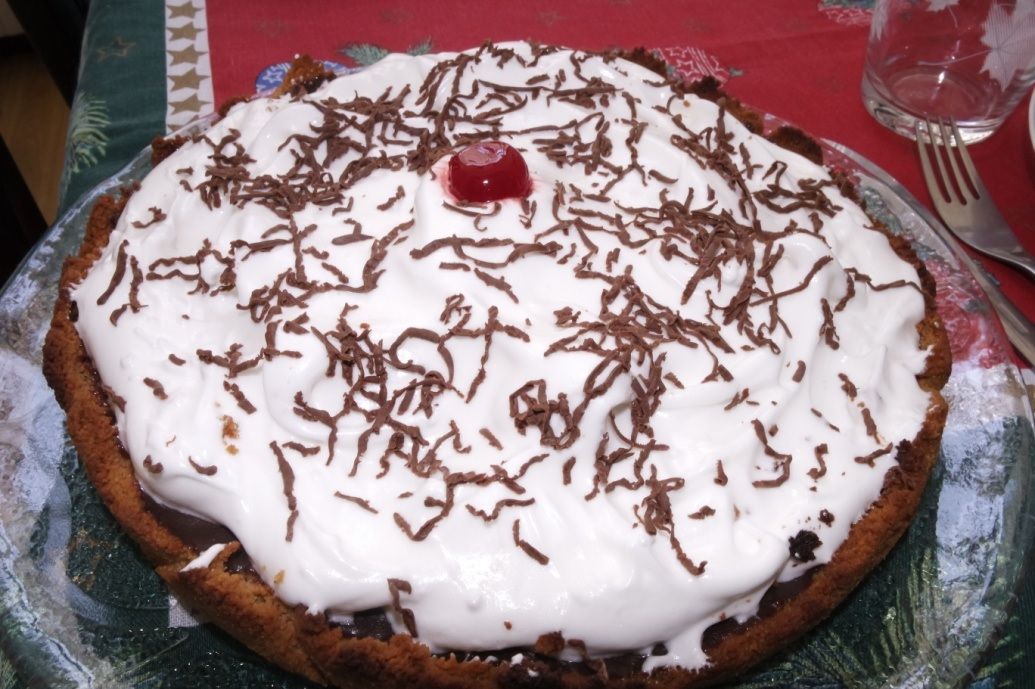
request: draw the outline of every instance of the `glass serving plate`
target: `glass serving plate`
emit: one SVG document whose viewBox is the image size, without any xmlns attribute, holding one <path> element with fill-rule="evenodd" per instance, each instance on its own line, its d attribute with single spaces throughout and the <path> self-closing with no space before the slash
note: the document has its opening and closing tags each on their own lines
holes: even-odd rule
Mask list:
<svg viewBox="0 0 1035 689">
<path fill-rule="evenodd" d="M 854 176 L 868 207 L 894 231 L 908 238 L 939 284 L 938 308 L 951 333 L 955 362 L 945 393 L 951 406 L 939 462 L 917 517 L 903 540 L 830 619 L 792 647 L 732 685 L 741 689 L 780 686 L 840 688 L 956 687 L 963 682 L 1003 625 L 1031 536 L 1034 435 L 1031 414 L 1017 369 L 1010 363 L 1006 341 L 982 292 L 932 228 L 926 210 L 884 173 L 844 147 L 826 143 L 827 161 Z M 105 509 L 86 478 L 64 429 L 64 417 L 41 374 L 41 347 L 48 327 L 63 258 L 76 251 L 94 200 L 142 178 L 149 168 L 149 151 L 143 151 L 119 173 L 85 196 L 58 221 L 0 295 L 0 570 L 0 689 L 17 687 L 142 689 L 152 687 L 242 686 L 296 689 L 313 685 L 273 667 L 213 627 L 193 619 L 173 598 Z"/>
</svg>

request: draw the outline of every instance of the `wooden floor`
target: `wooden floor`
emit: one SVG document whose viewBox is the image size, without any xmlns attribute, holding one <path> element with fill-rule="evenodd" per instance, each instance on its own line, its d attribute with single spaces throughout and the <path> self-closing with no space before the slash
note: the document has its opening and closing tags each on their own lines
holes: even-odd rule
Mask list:
<svg viewBox="0 0 1035 689">
<path fill-rule="evenodd" d="M 52 223 L 56 215 L 58 191 L 62 168 L 69 109 L 40 60 L 32 53 L 0 56 L 0 131 L 47 222 Z"/>
</svg>

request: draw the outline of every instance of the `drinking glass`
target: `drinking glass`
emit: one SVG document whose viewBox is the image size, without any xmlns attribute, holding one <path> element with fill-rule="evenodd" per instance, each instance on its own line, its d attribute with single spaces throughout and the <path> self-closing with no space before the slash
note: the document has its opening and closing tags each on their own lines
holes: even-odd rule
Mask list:
<svg viewBox="0 0 1035 689">
<path fill-rule="evenodd" d="M 965 143 L 983 140 L 998 128 L 1035 81 L 1035 0 L 877 0 L 874 10 L 862 83 L 863 103 L 878 121 L 900 134 L 913 138 L 916 119 L 956 118 Z"/>
</svg>

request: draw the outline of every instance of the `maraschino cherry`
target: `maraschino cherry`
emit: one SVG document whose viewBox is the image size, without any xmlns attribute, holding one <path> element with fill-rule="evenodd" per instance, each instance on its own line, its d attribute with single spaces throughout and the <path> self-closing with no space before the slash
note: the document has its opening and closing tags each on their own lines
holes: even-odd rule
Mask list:
<svg viewBox="0 0 1035 689">
<path fill-rule="evenodd" d="M 508 144 L 495 141 L 487 141 L 470 145 L 453 156 L 449 161 L 449 190 L 462 202 L 481 203 L 511 198 L 523 198 L 531 192 L 531 182 L 526 164 L 520 153 Z"/>
</svg>

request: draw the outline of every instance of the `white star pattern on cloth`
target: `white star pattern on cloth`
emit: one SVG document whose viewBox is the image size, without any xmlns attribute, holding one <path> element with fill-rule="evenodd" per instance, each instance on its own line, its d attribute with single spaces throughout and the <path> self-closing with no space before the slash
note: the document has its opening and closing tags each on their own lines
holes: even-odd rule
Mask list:
<svg viewBox="0 0 1035 689">
<path fill-rule="evenodd" d="M 166 5 L 165 45 L 166 59 L 166 129 L 171 132 L 202 116 L 212 112 L 214 99 L 209 54 L 207 16 L 204 0 L 162 0 Z"/>
</svg>

